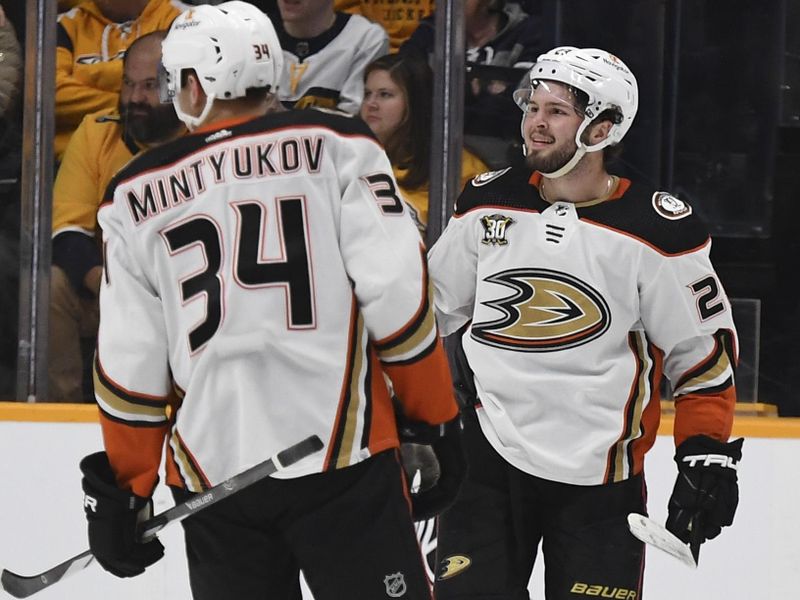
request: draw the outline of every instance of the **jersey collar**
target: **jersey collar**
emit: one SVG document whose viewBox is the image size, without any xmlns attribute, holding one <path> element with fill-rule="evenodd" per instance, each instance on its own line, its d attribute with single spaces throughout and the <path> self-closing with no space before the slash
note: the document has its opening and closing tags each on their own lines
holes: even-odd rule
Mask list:
<svg viewBox="0 0 800 600">
<path fill-rule="evenodd" d="M 593 199 L 573 204 L 577 207 L 586 207 L 621 198 L 627 191 L 631 184 L 630 179 L 614 176 L 616 180 L 616 187 L 611 195 L 606 198 L 597 199 Z M 539 191 L 541 183 L 543 177 L 542 173 L 538 171 L 534 171 L 527 182 L 535 187 Z M 539 197 L 550 205 L 552 202 L 544 198 L 540 192 Z"/>
</svg>

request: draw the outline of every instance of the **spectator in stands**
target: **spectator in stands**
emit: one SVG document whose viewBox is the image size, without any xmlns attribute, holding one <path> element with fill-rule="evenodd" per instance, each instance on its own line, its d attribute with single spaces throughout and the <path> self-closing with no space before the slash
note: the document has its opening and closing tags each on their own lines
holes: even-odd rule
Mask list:
<svg viewBox="0 0 800 600">
<path fill-rule="evenodd" d="M 0 157 L 5 158 L 9 150 L 18 151 L 19 141 L 17 137 L 18 131 L 17 123 L 19 115 L 19 102 L 22 96 L 21 92 L 22 74 L 24 61 L 22 51 L 12 23 L 7 19 L 2 7 L 0 5 Z M 9 167 L 15 171 L 19 165 L 13 166 L 4 159 L 0 169 L 0 179 L 5 178 Z"/>
<path fill-rule="evenodd" d="M 98 324 L 98 295 L 102 270 L 102 255 L 95 234 L 97 226 L 96 214 L 106 187 L 112 176 L 139 151 L 173 138 L 185 131 L 171 104 L 160 104 L 157 74 L 165 31 L 158 30 L 142 36 L 131 45 L 123 60 L 123 73 L 117 110 L 100 110 L 85 117 L 70 141 L 56 179 L 53 194 L 53 235 L 51 281 L 49 383 L 51 400 L 72 402 L 91 401 L 91 386 L 86 378 L 91 371 L 89 361 Z"/>
<path fill-rule="evenodd" d="M 517 143 L 520 121 L 515 113 L 516 106 L 511 95 L 541 51 L 541 24 L 539 19 L 524 12 L 519 4 L 500 0 L 465 0 L 464 13 L 467 73 L 467 87 L 465 95 L 464 132 L 469 135 L 498 137 Z M 432 61 L 435 37 L 435 15 L 422 20 L 412 35 L 400 48 L 401 53 L 420 53 Z"/>
<path fill-rule="evenodd" d="M 391 52 L 396 52 L 414 31 L 422 19 L 433 14 L 434 6 L 434 0 L 335 0 L 335 10 L 361 15 L 376 23 L 380 24 L 386 31 L 389 37 Z"/>
<path fill-rule="evenodd" d="M 11 26 L 15 29 L 16 35 L 21 48 L 24 48 L 25 36 L 26 15 L 25 12 L 25 1 L 6 2 L 4 7 L 0 2 L 0 27 L 10 22 Z"/>
<path fill-rule="evenodd" d="M 273 18 L 284 56 L 284 69 L 279 88 L 279 97 L 285 106 L 299 108 L 314 106 L 338 109 L 351 114 L 358 114 L 363 94 L 363 72 L 366 65 L 388 51 L 388 38 L 382 27 L 359 15 L 352 15 L 334 10 L 333 0 L 278 0 L 279 18 Z"/>
<path fill-rule="evenodd" d="M 365 92 L 360 114 L 384 147 L 392 166 L 403 196 L 420 231 L 424 234 L 428 219 L 431 129 L 432 125 L 432 71 L 426 60 L 413 55 L 387 54 L 368 65 L 364 72 Z M 461 181 L 463 185 L 477 174 L 490 170 L 483 162 L 468 150 L 464 150 L 462 157 Z"/>
<path fill-rule="evenodd" d="M 57 7 L 59 12 L 64 12 L 73 8 L 82 2 L 82 0 L 57 0 Z"/>
<path fill-rule="evenodd" d="M 17 334 L 19 256 L 18 252 L 19 230 L 19 188 L 21 137 L 21 90 L 23 58 L 13 24 L 0 5 L 0 391 L 1 397 L 8 398 L 13 395 L 16 379 L 15 369 Z"/>
<path fill-rule="evenodd" d="M 113 110 L 117 106 L 122 73 L 122 59 L 127 49 L 135 39 L 149 32 L 168 28 L 172 20 L 189 6 L 177 0 L 85 0 L 72 9 L 59 15 L 57 33 L 56 70 L 55 131 L 54 148 L 57 160 L 61 160 L 70 137 L 87 114 L 101 110 Z"/>
</svg>

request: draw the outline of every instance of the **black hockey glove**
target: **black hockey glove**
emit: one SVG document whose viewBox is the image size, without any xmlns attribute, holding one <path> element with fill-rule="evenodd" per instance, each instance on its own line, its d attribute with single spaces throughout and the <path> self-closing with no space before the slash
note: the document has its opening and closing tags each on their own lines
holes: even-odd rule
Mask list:
<svg viewBox="0 0 800 600">
<path fill-rule="evenodd" d="M 464 333 L 471 325 L 471 321 L 445 339 L 445 343 L 449 355 L 453 382 L 453 386 L 458 404 L 462 409 L 474 407 L 477 402 L 477 392 L 474 380 L 474 373 L 470 366 L 465 354 L 461 340 Z"/>
<path fill-rule="evenodd" d="M 85 494 L 84 507 L 88 523 L 89 544 L 92 553 L 104 569 L 119 577 L 132 577 L 143 573 L 146 568 L 160 559 L 164 553 L 164 547 L 156 537 L 145 543 L 137 542 L 137 523 L 151 515 L 151 501 L 119 488 L 105 452 L 99 452 L 86 456 L 79 464 L 83 474 L 82 485 Z"/>
<path fill-rule="evenodd" d="M 412 515 L 415 521 L 423 521 L 439 514 L 451 505 L 456 498 L 467 469 L 466 459 L 462 443 L 462 427 L 460 416 L 440 425 L 435 425 L 409 420 L 398 413 L 398 425 L 404 468 L 411 484 L 417 471 L 422 475 L 420 485 L 411 489 Z"/>
<path fill-rule="evenodd" d="M 732 524 L 738 502 L 738 486 L 737 469 L 741 457 L 742 439 L 724 443 L 704 435 L 697 435 L 687 439 L 677 447 L 675 458 L 679 473 L 668 506 L 666 528 L 686 543 L 692 542 L 692 528 L 699 526 L 701 531 L 695 531 L 695 541 L 701 543 L 720 534 L 721 528 Z"/>
</svg>

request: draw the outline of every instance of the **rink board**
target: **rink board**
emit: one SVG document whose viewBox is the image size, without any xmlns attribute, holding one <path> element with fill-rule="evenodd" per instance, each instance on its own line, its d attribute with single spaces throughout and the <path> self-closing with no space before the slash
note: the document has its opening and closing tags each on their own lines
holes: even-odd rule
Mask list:
<svg viewBox="0 0 800 600">
<path fill-rule="evenodd" d="M 796 468 L 800 450 L 800 419 L 737 416 L 734 434 L 746 438 L 740 472 L 741 501 L 734 526 L 703 546 L 699 569 L 693 572 L 672 558 L 654 551 L 648 551 L 644 595 L 647 600 L 705 600 L 709 598 L 779 600 L 798 597 L 800 553 L 800 519 L 796 518 L 800 500 L 800 469 Z M 103 447 L 95 406 L 83 405 L 37 405 L 0 402 L 0 476 L 4 493 L 0 495 L 0 566 L 25 575 L 37 573 L 87 548 L 78 463 L 81 457 Z M 117 600 L 191 600 L 180 525 L 165 529 L 160 536 L 167 549 L 165 558 L 138 578 L 119 580 L 95 565 L 34 597 L 43 600 L 104 600 L 110 596 Z M 646 459 L 650 515 L 663 523 L 666 516 L 666 503 L 674 480 L 675 468 L 672 460 L 671 417 L 665 415 L 656 444 Z M 173 502 L 166 488 L 160 485 L 154 499 L 158 513 L 170 507 Z M 531 586 L 533 598 L 541 598 L 541 574 L 537 566 Z"/>
</svg>

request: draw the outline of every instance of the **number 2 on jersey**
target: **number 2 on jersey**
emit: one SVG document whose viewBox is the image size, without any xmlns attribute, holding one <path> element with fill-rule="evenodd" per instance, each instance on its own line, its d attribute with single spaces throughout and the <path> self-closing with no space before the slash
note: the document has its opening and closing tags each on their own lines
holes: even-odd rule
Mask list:
<svg viewBox="0 0 800 600">
<path fill-rule="evenodd" d="M 263 225 L 265 208 L 260 203 L 253 201 L 238 202 L 231 205 L 237 212 L 238 227 L 233 265 L 233 281 L 245 289 L 262 288 L 276 285 L 288 287 L 288 324 L 291 329 L 313 326 L 314 318 L 310 264 L 306 234 L 306 220 L 302 198 L 282 198 L 277 201 L 280 217 L 277 221 L 278 229 L 285 255 L 280 260 L 261 260 L 265 229 Z M 199 244 L 204 257 L 204 269 L 180 281 L 181 298 L 185 304 L 202 295 L 206 295 L 206 317 L 189 332 L 189 346 L 192 354 L 203 347 L 218 330 L 224 318 L 223 304 L 224 282 L 222 275 L 223 237 L 217 224 L 208 216 L 198 215 L 164 230 L 162 235 L 172 256 Z"/>
</svg>

